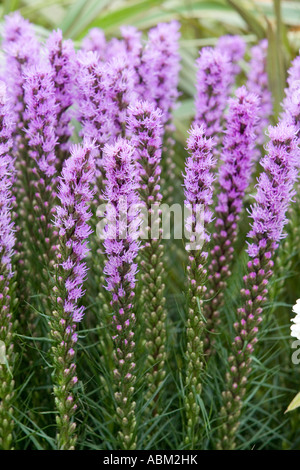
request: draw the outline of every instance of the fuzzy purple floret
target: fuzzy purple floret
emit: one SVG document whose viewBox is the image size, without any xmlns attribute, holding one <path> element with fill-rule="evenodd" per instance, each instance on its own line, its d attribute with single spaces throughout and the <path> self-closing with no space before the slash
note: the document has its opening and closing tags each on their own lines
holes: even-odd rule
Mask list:
<svg viewBox="0 0 300 470">
<path fill-rule="evenodd" d="M 91 217 L 89 206 L 93 196 L 93 191 L 91 188 L 91 183 L 94 177 L 94 161 L 92 155 L 95 146 L 88 142 L 84 142 L 83 145 L 73 145 L 71 148 L 71 157 L 65 161 L 58 190 L 58 198 L 61 204 L 56 207 L 55 225 L 57 228 L 60 241 L 60 246 L 65 246 L 66 249 L 59 250 L 58 257 L 58 261 L 62 267 L 66 275 L 65 282 L 66 296 L 64 300 L 64 309 L 72 318 L 74 322 L 80 322 L 84 314 L 84 306 L 78 307 L 78 301 L 84 294 L 83 285 L 87 272 L 87 268 L 84 260 L 88 252 L 88 238 L 92 231 L 87 223 Z M 65 260 L 64 253 L 68 251 L 68 256 Z"/>
<path fill-rule="evenodd" d="M 248 235 L 254 241 L 249 243 L 248 248 L 248 253 L 250 257 L 255 257 L 259 254 L 260 250 L 265 248 L 268 242 L 275 249 L 279 241 L 284 238 L 283 229 L 287 222 L 286 216 L 286 212 L 292 199 L 295 194 L 294 185 L 297 179 L 297 171 L 296 166 L 299 165 L 299 150 L 296 135 L 296 128 L 283 121 L 279 123 L 276 127 L 269 127 L 268 132 L 270 140 L 267 146 L 268 153 L 262 160 L 261 164 L 265 171 L 258 177 L 257 192 L 255 198 L 256 202 L 251 208 L 252 227 Z"/>
<path fill-rule="evenodd" d="M 11 210 L 13 199 L 11 190 L 14 172 L 14 161 L 10 153 L 12 149 L 12 135 L 13 125 L 11 109 L 7 102 L 6 89 L 4 82 L 0 82 L 0 275 L 11 275 L 12 268 L 11 265 L 11 259 L 15 242 L 14 225 L 12 221 Z"/>
<path fill-rule="evenodd" d="M 30 150 L 30 156 L 34 158 L 40 170 L 46 177 L 50 177 L 54 175 L 56 171 L 55 165 L 56 159 L 54 148 L 57 142 L 55 130 L 57 115 L 56 111 L 57 109 L 53 76 L 53 72 L 50 65 L 42 62 L 37 66 L 30 67 L 26 72 L 24 85 L 26 110 L 24 115 L 25 117 L 26 126 L 25 130 Z"/>
</svg>

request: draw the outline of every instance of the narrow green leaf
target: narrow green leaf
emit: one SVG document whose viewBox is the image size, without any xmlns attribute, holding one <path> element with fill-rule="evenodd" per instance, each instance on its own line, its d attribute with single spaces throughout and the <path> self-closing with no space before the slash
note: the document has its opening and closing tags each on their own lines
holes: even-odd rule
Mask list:
<svg viewBox="0 0 300 470">
<path fill-rule="evenodd" d="M 300 407 L 300 391 L 294 398 L 289 405 L 285 413 L 292 411 Z"/>
<path fill-rule="evenodd" d="M 258 19 L 258 15 L 255 16 L 247 7 L 243 6 L 241 2 L 240 1 L 232 0 L 227 0 L 229 4 L 230 5 L 237 11 L 247 24 L 250 30 L 256 35 L 258 39 L 263 39 L 266 35 L 265 28 L 263 27 L 261 23 Z"/>
<path fill-rule="evenodd" d="M 87 25 L 89 28 L 98 27 L 105 30 L 113 30 L 121 25 L 130 23 L 133 19 L 146 12 L 149 12 L 150 9 L 157 5 L 161 3 L 159 0 L 146 0 L 135 2 L 128 6 L 123 7 L 116 10 L 107 12 L 107 13 L 100 16 L 99 18 L 94 14 L 93 18 L 97 17 Z M 85 35 L 87 31 L 81 31 L 81 36 Z"/>
</svg>

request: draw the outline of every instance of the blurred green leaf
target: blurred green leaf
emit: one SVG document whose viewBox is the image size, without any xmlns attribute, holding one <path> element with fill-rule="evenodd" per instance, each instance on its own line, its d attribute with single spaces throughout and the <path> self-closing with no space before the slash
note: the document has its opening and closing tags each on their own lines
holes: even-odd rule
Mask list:
<svg viewBox="0 0 300 470">
<path fill-rule="evenodd" d="M 263 39 L 266 35 L 265 28 L 262 26 L 260 16 L 258 15 L 253 14 L 246 6 L 243 6 L 242 2 L 234 0 L 228 0 L 228 2 L 241 16 L 244 19 L 248 26 L 251 32 L 252 31 L 256 35 L 258 39 Z"/>
<path fill-rule="evenodd" d="M 94 18 L 97 17 L 105 10 L 108 5 L 114 3 L 109 0 L 78 0 L 72 7 L 70 12 L 67 13 L 65 18 L 60 27 L 65 35 L 74 39 L 81 35 L 85 31 L 90 28 Z"/>
</svg>

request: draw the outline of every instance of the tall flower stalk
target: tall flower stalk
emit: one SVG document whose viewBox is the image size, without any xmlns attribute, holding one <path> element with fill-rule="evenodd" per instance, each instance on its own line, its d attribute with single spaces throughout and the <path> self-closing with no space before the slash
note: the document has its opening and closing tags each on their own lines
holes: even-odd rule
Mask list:
<svg viewBox="0 0 300 470">
<path fill-rule="evenodd" d="M 217 43 L 216 48 L 222 55 L 227 55 L 229 59 L 231 71 L 229 81 L 230 79 L 230 85 L 233 86 L 237 75 L 241 72 L 241 68 L 239 63 L 243 58 L 245 54 L 246 50 L 246 45 L 245 41 L 242 37 L 235 35 L 226 35 L 220 37 Z"/>
<path fill-rule="evenodd" d="M 31 294 L 29 283 L 31 266 L 29 249 L 30 237 L 27 227 L 27 221 L 30 221 L 31 193 L 30 181 L 31 177 L 31 164 L 28 149 L 27 141 L 24 130 L 25 124 L 25 114 L 24 85 L 26 68 L 31 67 L 39 61 L 40 48 L 34 33 L 34 27 L 17 12 L 5 17 L 2 46 L 5 53 L 5 80 L 7 87 L 7 95 L 12 105 L 12 109 L 14 125 L 13 134 L 14 139 L 12 152 L 16 160 L 16 183 L 13 189 L 16 201 L 16 249 L 17 255 L 16 270 L 18 290 L 17 294 L 22 305 L 22 309 L 26 314 L 20 313 L 20 323 L 26 324 L 28 320 L 28 309 L 25 303 Z"/>
<path fill-rule="evenodd" d="M 26 108 L 24 113 L 26 125 L 25 130 L 29 157 L 30 185 L 30 203 L 33 210 L 34 220 L 27 220 L 27 228 L 30 238 L 28 242 L 32 254 L 31 265 L 31 271 L 41 273 L 44 283 L 39 286 L 39 291 L 44 294 L 46 304 L 49 291 L 47 287 L 49 278 L 48 271 L 49 267 L 53 266 L 54 248 L 56 235 L 51 222 L 53 214 L 56 194 L 56 162 L 55 147 L 57 143 L 55 129 L 57 114 L 55 91 L 52 69 L 48 64 L 41 62 L 39 66 L 30 67 L 26 72 L 24 87 L 25 92 L 24 97 Z"/>
<path fill-rule="evenodd" d="M 53 79 L 55 91 L 56 117 L 55 130 L 58 146 L 56 153 L 56 166 L 58 171 L 60 171 L 64 161 L 67 157 L 69 153 L 69 140 L 72 134 L 72 128 L 70 124 L 71 118 L 70 108 L 73 104 L 74 100 L 74 78 L 76 71 L 75 52 L 72 40 L 63 40 L 62 32 L 59 30 L 52 32 L 47 41 L 46 47 L 47 55 L 53 75 Z"/>
<path fill-rule="evenodd" d="M 14 224 L 12 220 L 12 207 L 13 201 L 12 190 L 12 186 L 14 175 L 14 160 L 11 155 L 13 143 L 12 139 L 13 125 L 11 109 L 7 102 L 6 89 L 4 82 L 0 82 L 0 449 L 5 450 L 9 450 L 12 448 L 14 420 L 12 416 L 13 411 L 12 407 L 14 399 L 14 380 L 13 376 L 16 357 L 14 351 L 15 321 L 13 317 L 13 310 L 14 306 L 13 297 L 13 280 L 12 259 L 15 243 Z"/>
<path fill-rule="evenodd" d="M 237 319 L 234 326 L 236 336 L 232 344 L 232 350 L 228 358 L 229 370 L 226 375 L 226 388 L 223 394 L 223 405 L 221 409 L 221 417 L 222 421 L 219 431 L 219 448 L 226 449 L 236 449 L 236 435 L 246 390 L 247 382 L 251 369 L 251 359 L 257 339 L 257 334 L 262 318 L 263 307 L 267 299 L 269 279 L 272 275 L 274 255 L 280 241 L 284 237 L 283 230 L 287 222 L 286 213 L 295 193 L 293 188 L 297 177 L 297 171 L 296 166 L 299 161 L 299 149 L 297 144 L 295 127 L 282 122 L 275 126 L 268 129 L 270 141 L 267 146 L 268 153 L 262 160 L 261 164 L 264 170 L 258 179 L 257 190 L 254 203 L 251 207 L 252 226 L 248 235 L 250 239 L 247 251 L 250 259 L 247 265 L 247 272 L 244 278 L 244 287 L 241 291 L 243 306 L 237 310 Z"/>
<path fill-rule="evenodd" d="M 172 114 L 176 106 L 176 102 L 179 95 L 178 88 L 180 65 L 179 45 L 180 31 L 180 25 L 176 20 L 169 23 L 162 23 L 153 28 L 149 31 L 148 40 L 141 57 L 141 63 L 139 67 L 140 81 L 140 85 L 137 89 L 141 98 L 153 104 L 157 107 L 162 110 L 162 121 L 164 125 L 163 150 L 162 159 L 162 173 L 161 184 L 165 201 L 169 202 L 174 195 L 174 173 L 175 169 L 174 156 L 174 146 L 175 142 L 172 136 L 174 129 Z"/>
<path fill-rule="evenodd" d="M 56 254 L 54 285 L 52 291 L 52 300 L 53 308 L 50 320 L 50 333 L 53 343 L 51 350 L 52 365 L 54 370 L 52 375 L 56 409 L 57 437 L 57 448 L 61 450 L 71 450 L 75 448 L 76 441 L 74 416 L 77 406 L 75 402 L 74 387 L 78 381 L 76 374 L 76 361 L 77 325 L 83 318 L 85 308 L 78 303 L 84 294 L 83 286 L 87 272 L 85 260 L 88 250 L 88 238 L 91 232 L 88 222 L 91 216 L 89 205 L 93 196 L 92 183 L 94 175 L 93 145 L 86 142 L 82 145 L 74 145 L 71 149 L 71 157 L 67 159 L 63 168 L 58 191 L 59 204 L 56 208 L 55 225 L 59 236 Z"/>
<path fill-rule="evenodd" d="M 207 320 L 207 328 L 209 333 L 205 341 L 205 354 L 210 356 L 212 344 L 214 340 L 213 335 L 216 331 L 219 322 L 220 312 L 224 302 L 224 294 L 229 276 L 234 252 L 234 246 L 237 238 L 239 217 L 242 210 L 245 191 L 249 184 L 254 153 L 255 141 L 255 132 L 259 107 L 259 100 L 257 96 L 247 91 L 245 87 L 241 87 L 236 92 L 236 97 L 229 100 L 229 109 L 226 119 L 226 126 L 221 157 L 222 162 L 219 171 L 219 185 L 220 189 L 217 196 L 216 217 L 214 224 L 215 230 L 213 234 L 214 245 L 211 251 L 209 267 L 209 290 L 206 296 L 209 301 L 204 304 L 204 314 Z"/>
<path fill-rule="evenodd" d="M 142 334 L 146 341 L 145 351 L 146 355 L 145 369 L 146 373 L 146 393 L 145 398 L 149 405 L 148 411 L 155 415 L 158 411 L 159 392 L 161 388 L 165 377 L 166 345 L 166 314 L 165 309 L 163 260 L 164 250 L 161 239 L 159 204 L 162 198 L 160 191 L 161 157 L 162 134 L 163 130 L 162 121 L 162 112 L 150 103 L 141 101 L 129 108 L 128 129 L 131 136 L 131 143 L 135 149 L 139 180 L 139 194 L 144 207 L 147 220 L 146 226 L 142 228 L 147 238 L 140 252 L 141 260 L 141 279 L 143 287 L 142 294 Z M 157 220 L 153 221 L 152 215 L 157 207 Z M 157 233 L 151 231 L 156 227 Z"/>
<path fill-rule="evenodd" d="M 200 411 L 199 398 L 202 388 L 202 374 L 205 360 L 203 352 L 204 330 L 204 324 L 202 310 L 203 300 L 206 289 L 205 284 L 207 271 L 205 267 L 207 260 L 207 244 L 210 240 L 210 235 L 206 229 L 212 220 L 212 211 L 208 208 L 212 203 L 214 178 L 212 170 L 214 165 L 213 150 L 214 144 L 213 139 L 205 137 L 204 126 L 196 126 L 191 129 L 187 144 L 190 155 L 186 160 L 184 180 L 185 196 L 185 204 L 191 213 L 186 221 L 186 228 L 189 239 L 187 246 L 189 253 L 187 270 L 188 280 L 188 297 L 186 328 L 186 363 L 185 396 L 184 406 L 186 419 L 185 444 L 189 449 L 195 449 L 199 442 L 199 429 Z"/>
<path fill-rule="evenodd" d="M 267 66 L 267 61 L 268 41 L 264 39 L 251 48 L 251 56 L 249 64 L 249 70 L 247 78 L 247 89 L 258 96 L 260 100 L 260 107 L 258 113 L 260 124 L 256 129 L 256 134 L 257 138 L 256 143 L 260 145 L 264 143 L 266 138 L 265 134 L 265 130 L 269 123 L 270 116 L 271 116 L 273 107 L 271 90 L 270 92 L 268 81 Z M 260 152 L 258 152 L 258 156 L 260 156 Z"/>
<path fill-rule="evenodd" d="M 136 281 L 137 265 L 135 261 L 139 247 L 138 237 L 139 219 L 137 209 L 139 201 L 137 190 L 137 172 L 134 160 L 134 148 L 124 139 L 120 138 L 112 145 L 106 145 L 104 153 L 104 166 L 106 174 L 105 198 L 107 202 L 105 236 L 104 245 L 107 257 L 107 261 L 104 271 L 106 279 L 106 288 L 111 294 L 111 303 L 114 313 L 111 326 L 114 345 L 114 367 L 113 376 L 115 392 L 116 410 L 115 418 L 118 428 L 119 446 L 125 450 L 132 450 L 136 448 L 136 424 L 134 395 L 136 378 L 135 373 L 135 356 L 134 327 L 136 319 L 134 311 L 134 290 Z"/>
</svg>

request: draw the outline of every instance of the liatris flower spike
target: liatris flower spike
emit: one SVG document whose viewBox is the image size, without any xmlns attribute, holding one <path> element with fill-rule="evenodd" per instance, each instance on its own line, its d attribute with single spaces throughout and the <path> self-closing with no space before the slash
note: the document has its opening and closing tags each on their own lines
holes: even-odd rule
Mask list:
<svg viewBox="0 0 300 470">
<path fill-rule="evenodd" d="M 169 23 L 161 23 L 149 31 L 149 39 L 142 56 L 142 62 L 140 67 L 141 83 L 141 90 L 138 92 L 143 99 L 153 103 L 163 111 L 163 124 L 171 122 L 171 114 L 178 96 L 178 85 L 180 65 L 180 57 L 178 51 L 180 34 L 179 30 L 180 26 L 177 20 Z"/>
<path fill-rule="evenodd" d="M 222 119 L 228 96 L 231 76 L 231 64 L 227 55 L 223 55 L 220 51 L 209 48 L 203 48 L 200 53 L 200 57 L 197 60 L 197 68 L 196 89 L 195 106 L 196 110 L 195 117 L 195 124 L 204 126 L 205 132 L 208 137 L 215 137 L 217 144 L 219 139 L 218 135 L 222 130 Z"/>
<path fill-rule="evenodd" d="M 81 134 L 95 142 L 96 150 L 95 158 L 96 170 L 97 196 L 102 200 L 103 182 L 105 176 L 102 163 L 102 156 L 104 145 L 111 140 L 113 128 L 112 124 L 113 116 L 113 105 L 110 99 L 106 66 L 99 62 L 98 55 L 92 51 L 87 53 L 79 53 L 77 57 L 78 65 L 78 73 L 76 78 L 77 98 L 77 117 L 82 126 L 82 130 Z"/>
<path fill-rule="evenodd" d="M 293 323 L 293 325 L 291 327 L 291 336 L 295 337 L 300 340 L 300 299 L 298 299 L 296 303 L 293 307 L 293 312 L 297 315 L 291 320 Z"/>
<path fill-rule="evenodd" d="M 52 293 L 53 310 L 50 321 L 50 333 L 53 343 L 51 350 L 51 357 L 54 370 L 52 375 L 56 409 L 57 437 L 57 448 L 63 450 L 73 450 L 76 442 L 74 416 L 77 406 L 75 401 L 73 388 L 78 381 L 76 374 L 75 352 L 77 340 L 76 325 L 82 320 L 84 313 L 84 306 L 78 306 L 79 302 L 84 294 L 83 285 L 87 272 L 85 260 L 88 250 L 87 242 L 91 231 L 88 224 L 91 214 L 89 210 L 89 205 L 93 197 L 92 183 L 94 176 L 94 161 L 92 155 L 94 147 L 91 143 L 84 141 L 83 145 L 74 145 L 71 149 L 71 157 L 67 159 L 63 168 L 58 191 L 59 204 L 56 208 L 56 215 L 54 224 L 59 234 L 54 282 Z"/>
<path fill-rule="evenodd" d="M 10 450 L 12 446 L 12 433 L 14 425 L 14 420 L 12 416 L 12 408 L 14 396 L 14 381 L 13 377 L 15 360 L 14 347 L 14 343 L 15 323 L 13 317 L 12 282 L 13 273 L 12 270 L 12 259 L 15 241 L 14 226 L 12 219 L 12 205 L 13 199 L 11 190 L 14 174 L 14 161 L 11 154 L 13 144 L 12 137 L 13 125 L 11 109 L 7 102 L 6 89 L 4 82 L 0 82 L 0 346 L 1 350 L 0 355 L 0 449 L 5 450 Z"/>
<path fill-rule="evenodd" d="M 245 41 L 242 37 L 235 35 L 226 35 L 220 37 L 217 43 L 216 48 L 222 55 L 227 55 L 229 59 L 231 68 L 231 75 L 230 80 L 232 85 L 234 84 L 235 78 L 240 72 L 241 70 L 239 63 L 243 58 L 245 54 L 246 50 L 246 45 Z"/>
<path fill-rule="evenodd" d="M 12 103 L 12 111 L 14 114 L 14 118 L 18 124 L 18 132 L 22 132 L 24 125 L 23 114 L 25 107 L 23 98 L 24 94 L 23 88 L 24 78 L 23 73 L 28 66 L 32 66 L 38 62 L 39 58 L 39 52 L 40 48 L 37 40 L 34 34 L 33 26 L 18 13 L 20 12 L 16 12 L 6 17 L 4 25 L 3 38 L 3 46 L 6 56 L 6 68 L 7 72 L 5 76 L 8 90 L 8 96 Z"/>
<path fill-rule="evenodd" d="M 286 213 L 295 193 L 293 188 L 297 177 L 296 167 L 299 161 L 299 151 L 296 135 L 296 128 L 283 121 L 276 126 L 268 128 L 270 141 L 267 146 L 268 153 L 262 160 L 261 164 L 264 170 L 258 180 L 256 202 L 251 208 L 252 227 L 248 235 L 251 240 L 248 244 L 247 250 L 250 260 L 247 265 L 247 273 L 244 277 L 245 287 L 240 291 L 245 303 L 238 310 L 238 317 L 234 325 L 236 336 L 232 345 L 232 351 L 228 359 L 230 369 L 226 376 L 226 389 L 223 393 L 223 406 L 221 410 L 222 422 L 219 434 L 220 438 L 219 447 L 225 449 L 234 449 L 236 445 L 236 436 L 248 378 L 251 370 L 251 359 L 257 339 L 258 328 L 262 320 L 263 306 L 267 299 L 269 279 L 272 274 L 274 254 L 280 240 L 284 238 L 283 229 L 287 222 Z"/>
<path fill-rule="evenodd" d="M 186 159 L 184 182 L 185 204 L 191 212 L 186 222 L 186 228 L 189 235 L 189 245 L 187 246 L 189 253 L 187 272 L 188 278 L 188 299 L 186 329 L 186 385 L 185 402 L 186 430 L 185 445 L 190 449 L 195 449 L 198 443 L 198 439 L 200 412 L 199 397 L 202 387 L 202 373 L 205 359 L 203 355 L 204 325 L 203 316 L 198 308 L 202 309 L 202 302 L 206 289 L 205 284 L 207 272 L 205 266 L 208 254 L 206 250 L 211 235 L 207 232 L 207 226 L 211 223 L 213 215 L 209 207 L 212 203 L 214 177 L 212 171 L 215 162 L 212 154 L 214 145 L 213 139 L 205 137 L 204 126 L 194 126 L 191 130 L 187 143 L 190 156 Z"/>
<path fill-rule="evenodd" d="M 108 204 L 106 214 L 107 223 L 104 234 L 105 238 L 104 245 L 107 256 L 107 261 L 104 271 L 106 278 L 106 287 L 112 296 L 112 305 L 114 312 L 112 323 L 114 346 L 114 359 L 115 363 L 114 378 L 116 409 L 116 420 L 119 430 L 120 447 L 125 450 L 136 449 L 136 424 L 134 395 L 135 389 L 135 354 L 134 327 L 136 319 L 134 311 L 134 289 L 136 281 L 137 265 L 135 261 L 139 247 L 138 237 L 139 219 L 137 209 L 139 202 L 137 191 L 137 171 L 134 160 L 134 148 L 124 139 L 119 138 L 115 144 L 106 146 L 104 152 L 104 166 L 107 178 L 106 183 L 105 198 Z"/>
<path fill-rule="evenodd" d="M 219 190 L 217 195 L 216 218 L 214 225 L 213 241 L 214 245 L 210 253 L 209 274 L 209 290 L 206 295 L 207 301 L 204 305 L 204 314 L 207 320 L 207 329 L 209 333 L 205 340 L 205 352 L 207 356 L 211 353 L 211 345 L 214 339 L 212 333 L 215 333 L 219 322 L 220 313 L 224 300 L 224 294 L 230 272 L 234 251 L 234 247 L 237 237 L 239 216 L 242 210 L 245 191 L 250 182 L 252 163 L 254 155 L 255 139 L 255 132 L 258 121 L 259 105 L 259 99 L 255 94 L 251 93 L 243 86 L 236 91 L 235 97 L 229 100 L 229 109 L 226 118 L 226 128 L 221 156 L 222 163 L 219 169 Z"/>
<path fill-rule="evenodd" d="M 145 340 L 146 358 L 145 364 L 146 376 L 146 391 L 145 399 L 148 404 L 147 413 L 152 416 L 158 413 L 159 401 L 158 391 L 162 388 L 162 384 L 165 376 L 165 368 L 166 354 L 165 350 L 166 340 L 166 313 L 164 307 L 165 302 L 163 276 L 163 260 L 164 248 L 161 242 L 161 235 L 159 205 L 162 198 L 160 191 L 161 157 L 162 135 L 163 131 L 162 120 L 162 111 L 155 108 L 154 104 L 142 101 L 129 108 L 128 125 L 128 130 L 131 137 L 131 143 L 134 147 L 139 180 L 139 190 L 140 198 L 146 210 L 147 226 L 143 227 L 146 237 L 144 245 L 140 252 L 141 258 L 141 278 L 143 286 L 141 297 L 141 309 L 143 313 L 141 318 L 143 335 Z M 157 207 L 157 220 L 152 221 Z M 150 231 L 157 226 L 157 234 Z"/>
<path fill-rule="evenodd" d="M 257 143 L 261 145 L 264 143 L 266 138 L 265 133 L 265 128 L 267 127 L 273 109 L 272 96 L 268 83 L 267 64 L 268 41 L 264 39 L 251 48 L 251 56 L 249 66 L 249 70 L 247 78 L 247 89 L 258 96 L 260 100 L 260 107 L 258 113 L 260 123 L 256 129 Z M 261 155 L 258 151 L 257 156 Z"/>
<path fill-rule="evenodd" d="M 294 124 L 298 131 L 300 127 L 300 94 L 299 90 L 300 80 L 300 56 L 298 55 L 293 61 L 291 66 L 288 71 L 288 76 L 287 80 L 288 86 L 285 90 L 285 97 L 283 101 L 282 108 L 283 108 L 282 119 L 284 119 L 289 123 Z"/>
<path fill-rule="evenodd" d="M 70 124 L 71 118 L 70 108 L 74 102 L 74 77 L 76 72 L 75 53 L 72 40 L 63 40 L 62 32 L 59 30 L 52 32 L 48 39 L 46 46 L 47 55 L 53 74 L 53 78 L 55 89 L 56 115 L 55 132 L 59 146 L 56 152 L 57 158 L 57 170 L 61 169 L 65 158 L 67 157 L 69 148 L 69 140 L 72 134 L 72 128 Z"/>
<path fill-rule="evenodd" d="M 82 50 L 88 52 L 88 51 L 95 52 L 97 53 L 98 59 L 103 60 L 105 60 L 106 56 L 106 46 L 107 46 L 104 31 L 99 28 L 92 28 L 84 39 L 82 40 L 81 47 Z"/>
<path fill-rule="evenodd" d="M 27 171 L 30 171 L 29 201 L 32 205 L 35 217 L 33 223 L 28 223 L 29 241 L 34 256 L 31 263 L 31 270 L 35 269 L 35 258 L 37 253 L 40 264 L 36 271 L 44 269 L 43 274 L 45 285 L 48 285 L 48 269 L 53 260 L 54 254 L 53 246 L 55 242 L 55 235 L 51 221 L 53 216 L 56 193 L 56 161 L 55 148 L 58 140 L 55 133 L 57 118 L 57 110 L 53 72 L 49 64 L 41 62 L 39 66 L 30 67 L 26 72 L 24 85 L 25 93 L 24 97 L 26 106 L 24 114 L 26 123 L 25 131 L 27 140 L 29 158 Z M 48 265 L 45 271 L 45 257 Z M 49 292 L 47 288 L 45 294 L 48 298 Z"/>
</svg>

